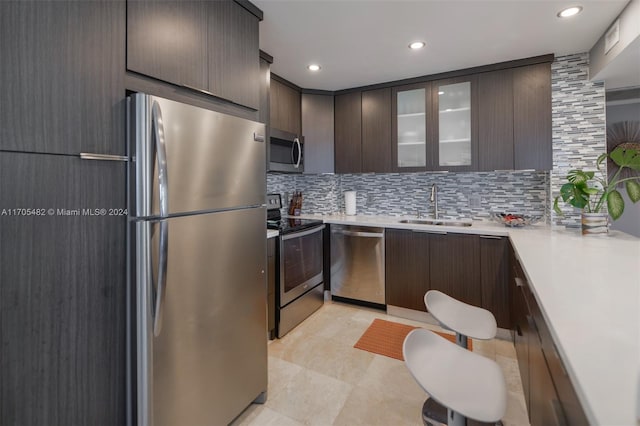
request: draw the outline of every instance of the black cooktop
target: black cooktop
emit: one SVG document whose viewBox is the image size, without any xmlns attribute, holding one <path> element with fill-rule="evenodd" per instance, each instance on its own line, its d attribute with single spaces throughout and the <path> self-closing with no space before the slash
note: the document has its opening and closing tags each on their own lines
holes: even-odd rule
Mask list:
<svg viewBox="0 0 640 426">
<path fill-rule="evenodd" d="M 282 235 L 307 229 L 315 227 L 324 224 L 321 220 L 308 219 L 290 218 L 282 218 L 279 220 L 267 220 L 267 229 L 275 229 L 279 230 L 280 234 Z"/>
<path fill-rule="evenodd" d="M 322 225 L 323 221 L 312 219 L 302 219 L 294 217 L 282 217 L 281 212 L 282 205 L 280 195 L 278 194 L 268 194 L 267 199 L 267 229 L 278 229 L 281 235 L 299 231 L 317 226 Z"/>
</svg>

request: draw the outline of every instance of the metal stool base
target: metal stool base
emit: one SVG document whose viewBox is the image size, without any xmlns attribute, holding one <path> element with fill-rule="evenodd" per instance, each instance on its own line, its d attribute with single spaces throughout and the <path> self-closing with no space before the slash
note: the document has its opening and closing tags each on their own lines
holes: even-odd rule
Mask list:
<svg viewBox="0 0 640 426">
<path fill-rule="evenodd" d="M 447 419 L 448 409 L 433 399 L 429 397 L 424 403 L 422 409 L 422 418 L 424 426 L 447 426 L 448 424 Z M 466 419 L 466 426 L 503 426 L 503 422 L 499 421 L 496 423 L 486 423 L 470 419 Z"/>
</svg>

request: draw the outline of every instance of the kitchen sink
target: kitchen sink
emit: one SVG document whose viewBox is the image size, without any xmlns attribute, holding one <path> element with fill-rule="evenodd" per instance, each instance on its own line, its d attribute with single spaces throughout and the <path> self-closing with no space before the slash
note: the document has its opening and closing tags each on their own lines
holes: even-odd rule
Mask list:
<svg viewBox="0 0 640 426">
<path fill-rule="evenodd" d="M 468 221 L 455 220 L 439 219 L 404 219 L 399 221 L 399 223 L 410 224 L 430 225 L 447 226 L 453 226 L 468 227 L 472 226 L 472 223 Z"/>
</svg>

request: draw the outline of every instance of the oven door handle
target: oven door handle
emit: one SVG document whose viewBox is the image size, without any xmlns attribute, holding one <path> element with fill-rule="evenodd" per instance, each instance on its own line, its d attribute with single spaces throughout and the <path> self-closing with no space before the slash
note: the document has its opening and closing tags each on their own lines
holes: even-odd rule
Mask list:
<svg viewBox="0 0 640 426">
<path fill-rule="evenodd" d="M 311 228 L 313 229 L 297 232 L 293 232 L 289 234 L 287 234 L 281 237 L 281 240 L 284 241 L 309 235 L 318 232 L 322 231 L 326 227 L 323 223 L 323 225 L 317 227 Z"/>
</svg>

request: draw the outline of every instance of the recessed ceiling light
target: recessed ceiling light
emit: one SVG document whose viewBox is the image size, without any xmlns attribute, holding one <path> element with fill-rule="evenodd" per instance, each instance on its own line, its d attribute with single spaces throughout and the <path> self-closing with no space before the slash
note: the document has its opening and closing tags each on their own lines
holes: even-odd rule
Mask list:
<svg viewBox="0 0 640 426">
<path fill-rule="evenodd" d="M 415 50 L 423 48 L 426 44 L 425 42 L 421 41 L 416 41 L 409 44 L 409 48 Z"/>
<path fill-rule="evenodd" d="M 558 12 L 557 16 L 561 18 L 565 18 L 573 16 L 577 14 L 583 10 L 582 6 L 574 6 L 563 9 L 562 11 Z"/>
<path fill-rule="evenodd" d="M 443 95 L 444 93 L 444 91 L 440 91 L 439 90 L 438 95 Z"/>
<path fill-rule="evenodd" d="M 311 71 L 318 71 L 322 68 L 319 65 L 315 64 L 309 64 L 307 68 Z"/>
</svg>

